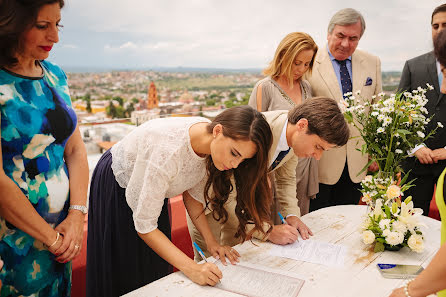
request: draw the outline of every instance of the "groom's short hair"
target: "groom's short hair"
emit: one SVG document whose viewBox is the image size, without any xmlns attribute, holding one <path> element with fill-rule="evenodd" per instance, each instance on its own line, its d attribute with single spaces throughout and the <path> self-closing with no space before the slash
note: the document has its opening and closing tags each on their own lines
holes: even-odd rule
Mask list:
<svg viewBox="0 0 446 297">
<path fill-rule="evenodd" d="M 324 140 L 331 144 L 338 146 L 342 146 L 346 144 L 350 135 L 350 129 L 336 101 L 330 98 L 322 97 L 315 97 L 304 101 L 304 102 L 293 109 L 289 111 L 288 118 L 289 124 L 296 124 L 301 119 L 306 119 L 308 122 L 308 134 L 316 134 Z"/>
</svg>

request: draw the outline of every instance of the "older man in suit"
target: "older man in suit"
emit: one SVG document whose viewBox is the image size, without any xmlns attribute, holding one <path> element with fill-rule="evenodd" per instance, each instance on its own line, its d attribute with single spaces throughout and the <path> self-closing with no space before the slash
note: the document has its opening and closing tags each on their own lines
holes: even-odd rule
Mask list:
<svg viewBox="0 0 446 297">
<path fill-rule="evenodd" d="M 302 238 L 306 239 L 312 234 L 309 228 L 299 219 L 300 213 L 296 196 L 296 168 L 298 161 L 298 157 L 313 157 L 318 160 L 323 152 L 328 150 L 335 146 L 345 145 L 349 137 L 349 129 L 335 101 L 328 98 L 315 98 L 309 100 L 289 111 L 271 111 L 263 113 L 271 127 L 273 138 L 273 143 L 269 152 L 270 172 L 275 172 L 276 184 L 276 195 L 278 209 L 272 212 L 273 220 L 278 216 L 277 211 L 281 212 L 286 219 L 287 224 L 273 225 L 265 225 L 264 230 L 268 231 L 271 226 L 271 232 L 265 236 L 259 233 L 254 233 L 253 237 L 263 240 L 268 240 L 277 244 L 288 244 L 296 241 L 299 233 Z M 215 239 L 221 244 L 232 246 L 241 242 L 240 238 L 234 237 L 238 227 L 238 220 L 235 214 L 236 200 L 236 194 L 233 190 L 224 207 L 228 213 L 228 220 L 224 222 L 215 221 L 210 210 L 205 210 L 205 214 Z M 202 237 L 188 217 L 188 226 L 192 241 L 196 242 L 203 250 L 207 256 L 206 245 Z M 196 259 L 200 258 L 195 250 Z"/>
<path fill-rule="evenodd" d="M 436 134 L 431 138 L 426 140 L 425 144 L 421 144 L 412 151 L 416 158 L 407 159 L 403 167 L 407 171 L 411 170 L 410 178 L 415 178 L 415 187 L 410 188 L 405 194 L 412 195 L 415 206 L 423 209 L 424 214 L 428 215 L 430 203 L 433 195 L 434 186 L 446 164 L 446 129 L 438 129 Z M 440 64 L 436 59 L 433 51 L 427 53 L 407 61 L 404 66 L 399 86 L 399 90 L 411 91 L 421 86 L 425 88 L 427 83 L 433 86 L 435 90 L 428 90 L 426 94 L 428 101 L 425 107 L 428 109 L 428 117 L 434 116 L 432 120 L 427 127 L 427 133 L 436 127 L 438 122 L 446 127 L 446 95 L 440 92 L 440 88 L 442 81 L 442 74 L 440 68 Z M 431 19 L 432 39 L 434 42 L 439 32 L 446 27 L 446 4 L 442 4 L 433 11 Z"/>
<path fill-rule="evenodd" d="M 329 24 L 327 37 L 328 43 L 326 47 L 319 49 L 315 59 L 312 73 L 306 77 L 311 85 L 314 95 L 332 98 L 339 102 L 343 97 L 345 93 L 360 91 L 361 97 L 368 99 L 382 91 L 381 66 L 379 58 L 356 48 L 365 30 L 365 22 L 363 16 L 356 10 L 348 8 L 339 11 L 333 16 Z M 329 206 L 344 204 L 357 204 L 360 198 L 359 183 L 365 176 L 366 172 L 359 173 L 368 164 L 368 157 L 357 150 L 363 143 L 359 137 L 359 131 L 350 125 L 351 138 L 346 145 L 323 153 L 322 157 L 319 163 L 319 186 L 320 190 L 316 198 L 310 201 L 310 211 Z"/>
</svg>

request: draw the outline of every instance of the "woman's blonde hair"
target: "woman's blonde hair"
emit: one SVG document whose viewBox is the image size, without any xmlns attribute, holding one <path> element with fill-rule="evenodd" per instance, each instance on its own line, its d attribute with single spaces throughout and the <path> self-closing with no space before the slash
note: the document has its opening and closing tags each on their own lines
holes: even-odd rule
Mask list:
<svg viewBox="0 0 446 297">
<path fill-rule="evenodd" d="M 305 50 L 313 50 L 314 52 L 312 59 L 310 63 L 308 71 L 311 73 L 314 62 L 315 56 L 318 48 L 311 36 L 305 33 L 301 32 L 292 32 L 283 38 L 276 50 L 273 60 L 270 63 L 268 67 L 263 70 L 263 74 L 267 76 L 271 76 L 273 78 L 277 78 L 282 75 L 285 75 L 288 79 L 290 87 L 293 85 L 292 64 L 299 53 Z"/>
</svg>

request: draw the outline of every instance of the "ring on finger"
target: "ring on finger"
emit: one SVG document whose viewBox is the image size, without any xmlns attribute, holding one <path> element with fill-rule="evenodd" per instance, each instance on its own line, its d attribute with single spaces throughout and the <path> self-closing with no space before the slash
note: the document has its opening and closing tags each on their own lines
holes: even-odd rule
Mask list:
<svg viewBox="0 0 446 297">
<path fill-rule="evenodd" d="M 76 249 L 78 249 L 80 247 L 77 243 L 74 247 Z"/>
</svg>

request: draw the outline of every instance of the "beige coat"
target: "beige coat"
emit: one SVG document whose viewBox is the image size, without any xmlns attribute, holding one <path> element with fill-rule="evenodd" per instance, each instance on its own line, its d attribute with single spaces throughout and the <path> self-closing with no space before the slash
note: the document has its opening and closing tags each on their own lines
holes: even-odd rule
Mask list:
<svg viewBox="0 0 446 297">
<path fill-rule="evenodd" d="M 290 214 L 300 215 L 300 211 L 297 204 L 296 193 L 296 168 L 298 160 L 292 149 L 290 151 L 275 168 L 270 172 L 275 172 L 276 180 L 276 199 L 278 200 L 279 210 L 284 217 Z M 225 205 L 228 215 L 228 219 L 226 223 L 222 224 L 214 219 L 211 213 L 205 214 L 212 232 L 217 241 L 223 245 L 228 245 L 232 246 L 240 243 L 240 240 L 234 237 L 238 227 L 238 220 L 235 214 L 236 198 L 236 193 L 232 191 Z M 271 127 L 273 138 L 273 143 L 269 153 L 269 159 L 273 158 L 280 136 L 288 115 L 288 111 L 272 111 L 263 113 Z M 206 246 L 202 237 L 188 216 L 187 218 L 189 231 L 192 241 L 194 241 L 200 246 L 207 256 L 209 256 Z M 254 233 L 254 237 L 262 240 L 266 240 L 261 233 Z M 266 231 L 271 227 L 265 223 L 264 230 Z M 194 249 L 196 260 L 201 258 Z M 277 216 L 277 213 L 271 214 Z M 249 232 L 249 228 L 246 230 Z"/>
<path fill-rule="evenodd" d="M 324 152 L 319 162 L 319 182 L 324 184 L 331 185 L 336 184 L 340 178 L 347 159 L 350 178 L 355 183 L 359 182 L 366 176 L 366 171 L 359 175 L 358 174 L 368 162 L 368 156 L 356 150 L 361 148 L 363 143 L 362 139 L 358 139 L 359 131 L 350 124 L 351 138 L 346 145 Z M 357 49 L 352 56 L 352 73 L 353 93 L 360 90 L 362 98 L 370 99 L 374 95 L 379 94 L 382 90 L 381 63 L 378 57 Z M 312 74 L 306 76 L 313 90 L 313 96 L 322 96 L 334 99 L 339 102 L 343 95 L 334 71 L 327 48 L 324 47 L 317 52 L 314 64 Z M 371 84 L 366 85 L 368 78 L 372 79 Z"/>
</svg>

